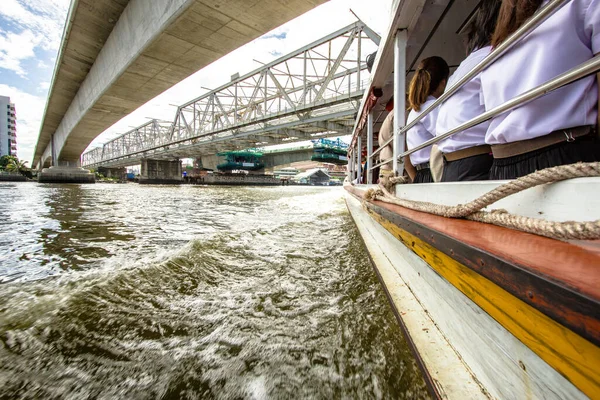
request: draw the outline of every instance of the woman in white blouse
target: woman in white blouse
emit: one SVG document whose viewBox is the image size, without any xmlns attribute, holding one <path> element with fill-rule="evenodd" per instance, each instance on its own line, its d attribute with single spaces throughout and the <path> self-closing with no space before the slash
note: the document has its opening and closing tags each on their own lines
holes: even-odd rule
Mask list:
<svg viewBox="0 0 600 400">
<path fill-rule="evenodd" d="M 540 169 L 582 161 L 587 162 L 600 161 L 600 141 L 596 133 L 598 92 L 596 77 L 591 76 L 577 81 L 517 108 L 493 118 L 486 133 L 486 143 L 491 145 L 494 159 L 490 174 L 490 179 L 510 179 L 522 176 Z M 486 110 L 490 110 L 527 91 L 590 59 L 600 51 L 600 0 L 571 0 L 481 74 L 482 95 Z M 496 28 L 492 40 L 493 48 L 502 43 L 544 4 L 544 0 L 503 0 Z"/>
<path fill-rule="evenodd" d="M 485 122 L 455 134 L 450 137 L 439 142 L 438 146 L 444 157 L 443 182 L 460 181 L 487 180 L 493 160 L 490 146 L 485 144 L 485 135 L 490 122 Z M 459 66 L 447 82 L 449 88 L 471 70 L 489 54 L 491 50 L 490 44 L 496 23 L 500 6 L 500 0 L 483 0 L 467 28 L 467 57 Z M 485 112 L 485 108 L 481 100 L 481 80 L 479 74 L 464 85 L 440 106 L 436 127 L 436 135 L 441 135 L 453 129 Z"/>
<path fill-rule="evenodd" d="M 408 97 L 410 112 L 408 116 L 407 123 L 411 122 L 433 103 L 443 92 L 446 86 L 449 73 L 449 67 L 443 58 L 435 56 L 421 60 L 410 84 Z M 439 108 L 435 108 L 413 127 L 407 131 L 406 142 L 409 150 L 436 136 L 436 122 Z M 410 154 L 410 162 L 417 170 L 413 183 L 424 183 L 433 182 L 429 162 L 431 150 L 430 146 Z"/>
</svg>

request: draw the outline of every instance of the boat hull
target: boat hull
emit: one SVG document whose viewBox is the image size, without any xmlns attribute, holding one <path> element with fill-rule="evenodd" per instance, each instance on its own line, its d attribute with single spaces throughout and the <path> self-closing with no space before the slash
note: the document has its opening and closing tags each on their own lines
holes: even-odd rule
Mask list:
<svg viewBox="0 0 600 400">
<path fill-rule="evenodd" d="M 363 200 L 356 190 L 349 190 L 345 196 L 348 208 L 363 238 L 376 270 L 399 320 L 422 366 L 433 393 L 440 398 L 566 398 L 575 399 L 597 396 L 597 368 L 600 358 L 597 346 L 554 320 L 483 275 L 453 252 L 459 252 L 464 256 L 464 249 L 441 249 L 444 238 L 433 234 L 415 224 L 409 229 L 410 222 L 398 223 L 390 209 Z M 487 262 L 476 248 L 471 255 L 473 263 Z"/>
</svg>

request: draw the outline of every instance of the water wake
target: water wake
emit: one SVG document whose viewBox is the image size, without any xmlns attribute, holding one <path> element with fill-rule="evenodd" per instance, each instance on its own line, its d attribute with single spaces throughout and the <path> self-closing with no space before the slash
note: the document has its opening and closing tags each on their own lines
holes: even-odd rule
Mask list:
<svg viewBox="0 0 600 400">
<path fill-rule="evenodd" d="M 191 398 L 426 398 L 425 388 L 367 259 L 359 237 L 339 198 L 315 209 L 314 200 L 330 199 L 317 192 L 283 200 L 275 195 L 269 204 L 249 208 L 245 202 L 237 218 L 243 218 L 243 228 L 211 230 L 184 242 L 185 246 L 167 246 L 131 260 L 126 253 L 106 258 L 98 268 L 72 271 L 40 280 L 6 283 L 0 286 L 0 398 L 153 398 L 168 399 Z M 291 209 L 287 218 L 273 218 L 273 209 Z"/>
</svg>

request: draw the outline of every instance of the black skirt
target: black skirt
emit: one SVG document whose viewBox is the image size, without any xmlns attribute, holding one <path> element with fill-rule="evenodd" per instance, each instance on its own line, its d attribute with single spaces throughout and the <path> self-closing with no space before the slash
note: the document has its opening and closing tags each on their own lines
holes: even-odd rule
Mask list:
<svg viewBox="0 0 600 400">
<path fill-rule="evenodd" d="M 443 175 L 441 181 L 444 182 L 471 181 L 488 180 L 489 178 L 490 169 L 494 160 L 492 154 L 481 154 L 454 161 L 445 161 L 444 164 Z"/>
<path fill-rule="evenodd" d="M 426 168 L 418 170 L 417 170 L 415 178 L 412 183 L 432 183 L 434 182 L 433 177 L 432 177 L 430 168 Z"/>
<path fill-rule="evenodd" d="M 547 147 L 511 157 L 494 159 L 489 176 L 490 179 L 514 179 L 534 172 L 542 169 L 579 162 L 591 162 L 600 161 L 600 140 L 595 132 L 591 134 L 577 138 L 571 142 L 562 142 Z"/>
</svg>

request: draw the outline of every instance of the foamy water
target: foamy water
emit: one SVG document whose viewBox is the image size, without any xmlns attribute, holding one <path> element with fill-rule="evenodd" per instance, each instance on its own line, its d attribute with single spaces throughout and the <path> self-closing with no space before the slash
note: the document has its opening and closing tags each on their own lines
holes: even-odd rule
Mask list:
<svg viewBox="0 0 600 400">
<path fill-rule="evenodd" d="M 423 381 L 372 269 L 359 236 L 343 202 L 343 189 L 299 187 L 254 188 L 176 187 L 125 185 L 41 185 L 24 183 L 0 185 L 0 193 L 5 200 L 0 209 L 0 398 L 173 398 L 273 399 L 286 398 L 427 398 Z"/>
</svg>

